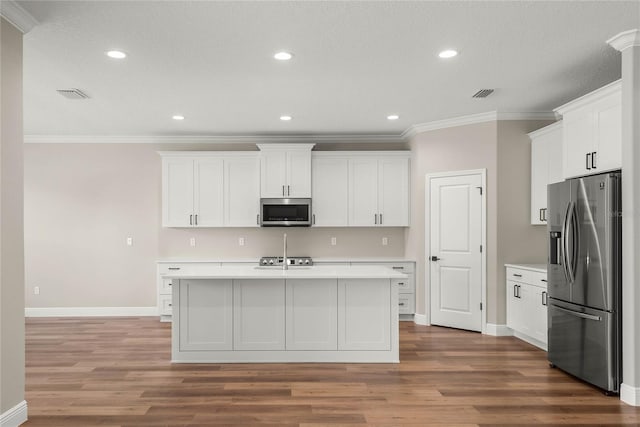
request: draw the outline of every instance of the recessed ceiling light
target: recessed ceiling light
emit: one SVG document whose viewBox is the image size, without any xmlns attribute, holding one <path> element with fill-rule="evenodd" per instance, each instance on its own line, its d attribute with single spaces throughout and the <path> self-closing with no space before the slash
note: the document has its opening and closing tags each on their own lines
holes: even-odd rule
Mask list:
<svg viewBox="0 0 640 427">
<path fill-rule="evenodd" d="M 450 50 L 445 50 L 440 52 L 438 56 L 445 59 L 455 57 L 458 53 L 457 51 L 449 49 Z"/>
<path fill-rule="evenodd" d="M 399 115 L 395 115 L 396 114 L 392 115 L 388 115 L 387 118 L 389 120 L 395 120 L 399 119 Z"/>
<path fill-rule="evenodd" d="M 115 59 L 122 59 L 126 58 L 127 55 L 124 52 L 116 50 L 110 50 L 112 51 L 107 51 L 106 54 L 108 56 Z"/>
<path fill-rule="evenodd" d="M 275 59 L 284 61 L 289 60 L 291 59 L 293 55 L 291 53 L 283 51 L 276 53 L 274 56 Z"/>
<path fill-rule="evenodd" d="M 288 121 L 292 120 L 292 116 L 286 115 L 282 115 L 281 117 L 280 115 L 280 120 L 283 121 Z"/>
<path fill-rule="evenodd" d="M 181 115 L 174 115 L 173 114 L 172 119 L 180 121 L 185 119 L 185 117 Z"/>
</svg>

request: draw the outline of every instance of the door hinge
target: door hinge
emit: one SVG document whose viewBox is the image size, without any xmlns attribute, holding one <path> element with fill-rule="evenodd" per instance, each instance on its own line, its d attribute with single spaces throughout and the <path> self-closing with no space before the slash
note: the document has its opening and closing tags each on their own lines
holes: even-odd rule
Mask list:
<svg viewBox="0 0 640 427">
<path fill-rule="evenodd" d="M 483 188 L 481 187 L 475 187 L 478 188 L 480 191 L 480 195 L 484 194 L 483 193 Z"/>
<path fill-rule="evenodd" d="M 481 301 L 480 305 L 480 309 L 482 312 L 483 308 L 483 305 Z"/>
<path fill-rule="evenodd" d="M 483 251 L 483 245 L 480 245 L 480 253 L 484 252 Z"/>
</svg>

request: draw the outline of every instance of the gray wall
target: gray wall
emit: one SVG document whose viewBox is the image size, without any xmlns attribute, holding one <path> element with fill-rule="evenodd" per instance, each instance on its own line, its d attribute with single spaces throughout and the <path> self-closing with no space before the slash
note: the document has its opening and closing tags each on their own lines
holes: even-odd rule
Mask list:
<svg viewBox="0 0 640 427">
<path fill-rule="evenodd" d="M 181 229 L 161 228 L 161 161 L 157 151 L 174 150 L 256 150 L 255 145 L 242 144 L 211 145 L 93 144 L 25 144 L 25 220 L 26 306 L 30 308 L 45 307 L 147 307 L 156 305 L 155 261 L 159 259 L 255 259 L 263 255 L 280 254 L 283 229 L 235 228 Z M 400 228 L 307 228 L 303 229 L 288 229 L 289 253 L 327 258 L 404 257 L 404 230 Z M 404 145 L 356 144 L 348 149 L 403 149 Z M 133 246 L 126 246 L 126 237 L 133 237 Z M 189 246 L 190 237 L 196 237 L 196 247 Z M 331 237 L 337 237 L 337 246 L 330 246 Z M 381 246 L 382 237 L 388 237 L 388 246 Z M 245 246 L 239 246 L 238 238 L 245 237 Z M 40 287 L 40 295 L 34 295 L 34 286 Z M 334 149 L 333 145 L 323 145 L 319 149 Z"/>
<path fill-rule="evenodd" d="M 0 17 L 0 53 L 1 57 L 0 76 L 0 121 L 1 125 L 0 138 L 0 413 L 4 413 L 24 400 L 24 381 L 25 369 L 24 346 L 24 273 L 23 228 L 23 191 L 22 76 L 22 33 L 6 21 Z"/>
</svg>

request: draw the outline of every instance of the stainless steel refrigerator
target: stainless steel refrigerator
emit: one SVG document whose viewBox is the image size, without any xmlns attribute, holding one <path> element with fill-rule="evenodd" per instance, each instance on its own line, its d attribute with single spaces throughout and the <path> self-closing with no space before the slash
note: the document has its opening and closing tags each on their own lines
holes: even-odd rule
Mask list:
<svg viewBox="0 0 640 427">
<path fill-rule="evenodd" d="M 621 173 L 615 172 L 573 179 L 548 186 L 548 234 L 549 249 L 548 256 L 548 359 L 551 364 L 609 392 L 618 393 L 621 376 L 621 204 L 620 189 Z"/>
</svg>

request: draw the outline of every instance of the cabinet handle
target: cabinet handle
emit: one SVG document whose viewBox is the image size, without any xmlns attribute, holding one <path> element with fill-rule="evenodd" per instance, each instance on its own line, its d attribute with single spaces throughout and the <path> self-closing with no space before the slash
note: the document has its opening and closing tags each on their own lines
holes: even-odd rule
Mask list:
<svg viewBox="0 0 640 427">
<path fill-rule="evenodd" d="M 196 213 L 195 218 L 195 225 L 198 225 L 198 216 Z"/>
<path fill-rule="evenodd" d="M 168 306 L 171 307 L 172 305 L 172 303 L 169 303 Z"/>
<path fill-rule="evenodd" d="M 522 276 L 523 275 L 519 274 L 514 273 L 513 276 L 516 277 L 521 278 Z"/>
<path fill-rule="evenodd" d="M 403 282 L 399 282 L 398 284 L 399 286 L 403 286 L 406 284 Z"/>
<path fill-rule="evenodd" d="M 543 208 L 543 221 L 546 222 L 547 222 L 547 215 L 546 217 L 547 212 L 547 208 Z"/>
<path fill-rule="evenodd" d="M 518 285 L 513 285 L 513 295 L 516 299 L 518 296 L 517 289 Z"/>
<path fill-rule="evenodd" d="M 382 226 L 383 222 L 383 214 L 381 213 L 379 215 L 380 219 L 380 223 Z"/>
<path fill-rule="evenodd" d="M 547 296 L 547 292 L 545 291 L 543 291 L 541 295 L 542 297 L 542 304 L 543 306 L 547 306 L 547 301 L 548 303 Z"/>
<path fill-rule="evenodd" d="M 403 306 L 406 304 L 404 303 L 399 303 L 399 306 Z"/>
<path fill-rule="evenodd" d="M 168 270 L 180 270 L 180 267 L 169 267 Z"/>
<path fill-rule="evenodd" d="M 193 215 L 190 215 L 190 225 L 193 225 Z"/>
<path fill-rule="evenodd" d="M 316 222 L 316 218 L 314 213 L 312 216 L 312 223 L 314 226 Z"/>
<path fill-rule="evenodd" d="M 596 152 L 592 152 L 591 155 L 591 167 L 592 169 L 596 169 Z"/>
<path fill-rule="evenodd" d="M 261 224 L 260 223 L 259 219 L 260 217 L 259 213 L 258 215 L 257 213 L 256 220 L 257 225 Z"/>
<path fill-rule="evenodd" d="M 282 195 L 285 196 L 285 185 L 283 185 L 282 188 Z"/>
<path fill-rule="evenodd" d="M 587 153 L 586 156 L 586 169 L 589 170 L 591 169 L 591 163 L 589 158 L 591 155 L 591 153 Z"/>
<path fill-rule="evenodd" d="M 393 266 L 392 269 L 397 270 L 402 270 L 405 268 L 402 266 Z"/>
<path fill-rule="evenodd" d="M 377 215 L 378 214 L 374 214 L 374 224 L 378 225 L 376 224 L 378 224 Z"/>
<path fill-rule="evenodd" d="M 541 222 L 544 221 L 543 216 L 543 209 L 541 209 L 543 208 L 539 209 L 539 219 Z"/>
<path fill-rule="evenodd" d="M 287 196 L 290 196 L 290 187 L 291 186 L 287 185 Z"/>
</svg>

